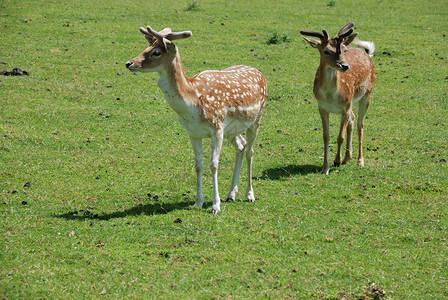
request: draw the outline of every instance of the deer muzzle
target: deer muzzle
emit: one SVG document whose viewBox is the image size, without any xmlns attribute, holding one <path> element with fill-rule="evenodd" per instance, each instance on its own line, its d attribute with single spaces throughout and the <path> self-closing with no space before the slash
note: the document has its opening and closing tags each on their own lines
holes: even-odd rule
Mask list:
<svg viewBox="0 0 448 300">
<path fill-rule="evenodd" d="M 133 62 L 129 61 L 127 62 L 126 63 L 126 68 L 130 69 L 133 65 Z"/>
<path fill-rule="evenodd" d="M 348 70 L 349 70 L 350 66 L 345 62 L 341 62 L 343 63 L 338 63 L 337 66 L 339 69 L 339 71 L 344 72 Z"/>
</svg>

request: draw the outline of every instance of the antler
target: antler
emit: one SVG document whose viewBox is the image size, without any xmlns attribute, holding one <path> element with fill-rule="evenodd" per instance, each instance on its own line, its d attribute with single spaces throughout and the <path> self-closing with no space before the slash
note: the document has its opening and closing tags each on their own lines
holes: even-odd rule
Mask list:
<svg viewBox="0 0 448 300">
<path fill-rule="evenodd" d="M 313 31 L 302 30 L 299 32 L 303 35 L 315 37 L 319 38 L 322 42 L 327 41 L 328 41 L 329 37 L 328 32 L 324 29 L 321 33 Z M 342 27 L 338 33 L 335 38 L 340 39 L 342 40 L 348 36 L 353 33 L 353 29 L 350 29 L 354 26 L 354 22 L 349 22 L 344 26 Z"/>
<path fill-rule="evenodd" d="M 302 30 L 299 32 L 303 35 L 316 37 L 320 39 L 322 41 L 327 41 L 329 36 L 328 37 L 328 33 L 325 29 L 321 31 L 324 33 L 321 33 L 313 31 Z"/>
<path fill-rule="evenodd" d="M 170 28 L 166 28 L 159 32 L 158 32 L 154 30 L 149 26 L 147 26 L 147 28 L 140 27 L 140 31 L 146 36 L 149 36 L 155 38 L 161 42 L 163 42 L 163 39 L 170 41 L 181 39 L 184 39 L 192 36 L 192 32 L 190 31 L 176 32 L 172 32 Z"/>
<path fill-rule="evenodd" d="M 350 21 L 346 25 L 342 27 L 338 33 L 335 38 L 341 39 L 341 40 L 345 38 L 351 34 L 352 34 L 353 30 L 352 28 L 354 25 L 354 23 Z"/>
</svg>

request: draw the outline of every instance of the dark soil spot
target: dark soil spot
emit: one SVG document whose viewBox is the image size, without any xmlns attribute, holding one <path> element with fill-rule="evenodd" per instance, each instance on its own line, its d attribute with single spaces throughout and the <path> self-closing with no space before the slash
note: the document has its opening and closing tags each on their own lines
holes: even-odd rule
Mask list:
<svg viewBox="0 0 448 300">
<path fill-rule="evenodd" d="M 29 75 L 29 73 L 28 72 L 23 70 L 20 68 L 15 68 L 11 71 L 0 71 L 0 75 L 9 76 L 16 76 Z"/>
</svg>

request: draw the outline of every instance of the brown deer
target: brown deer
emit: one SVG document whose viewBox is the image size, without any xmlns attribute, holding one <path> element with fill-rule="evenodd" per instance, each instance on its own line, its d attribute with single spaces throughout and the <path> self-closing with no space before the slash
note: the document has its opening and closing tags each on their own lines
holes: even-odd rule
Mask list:
<svg viewBox="0 0 448 300">
<path fill-rule="evenodd" d="M 195 206 L 202 207 L 204 200 L 202 189 L 202 174 L 203 170 L 202 153 L 202 139 L 211 137 L 211 161 L 210 165 L 213 182 L 213 195 L 212 214 L 219 214 L 221 201 L 219 196 L 217 174 L 220 153 L 224 137 L 229 139 L 236 149 L 236 158 L 233 177 L 227 200 L 234 201 L 238 190 L 238 183 L 244 152 L 246 150 L 247 168 L 247 189 L 246 194 L 248 201 L 253 202 L 255 198 L 252 186 L 252 167 L 253 147 L 257 134 L 266 100 L 266 80 L 259 70 L 243 65 L 229 67 L 221 71 L 211 70 L 204 71 L 190 78 L 185 75 L 177 46 L 172 41 L 192 36 L 191 31 L 173 32 L 168 27 L 158 32 L 149 27 L 140 29 L 149 43 L 149 47 L 136 57 L 125 64 L 130 71 L 158 72 L 159 76 L 158 85 L 164 93 L 167 103 L 178 115 L 180 121 L 189 135 L 195 153 L 195 166 L 197 177 L 197 192 Z M 246 141 L 241 134 L 246 132 Z"/>
<path fill-rule="evenodd" d="M 317 48 L 320 54 L 320 61 L 315 78 L 313 91 L 317 100 L 323 128 L 324 152 L 324 162 L 322 173 L 329 174 L 328 150 L 329 146 L 329 112 L 341 114 L 341 121 L 339 135 L 337 140 L 338 148 L 334 162 L 334 166 L 339 166 L 341 162 L 341 147 L 344 140 L 345 131 L 347 136 L 345 156 L 341 164 L 348 163 L 352 155 L 352 133 L 354 121 L 354 115 L 352 109 L 352 104 L 359 103 L 357 127 L 359 144 L 358 161 L 358 166 L 363 167 L 364 161 L 362 149 L 363 127 L 363 120 L 370 103 L 371 95 L 375 79 L 375 75 L 373 63 L 370 57 L 374 51 L 374 43 L 356 39 L 359 33 L 353 33 L 354 23 L 349 22 L 342 28 L 334 38 L 330 39 L 327 31 L 323 29 L 322 33 L 310 31 L 300 30 L 301 35 L 316 37 L 320 40 L 303 37 L 313 48 Z M 348 46 L 352 42 L 356 45 L 363 47 L 366 51 Z"/>
</svg>

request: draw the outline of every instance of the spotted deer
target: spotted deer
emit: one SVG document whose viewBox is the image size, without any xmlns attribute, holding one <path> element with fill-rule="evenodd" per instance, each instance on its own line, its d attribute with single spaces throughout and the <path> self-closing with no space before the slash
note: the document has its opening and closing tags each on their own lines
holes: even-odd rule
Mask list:
<svg viewBox="0 0 448 300">
<path fill-rule="evenodd" d="M 345 156 L 341 164 L 347 164 L 352 155 L 352 132 L 355 118 L 352 109 L 353 104 L 358 103 L 358 114 L 357 127 L 359 144 L 358 161 L 358 166 L 363 167 L 364 161 L 362 149 L 363 127 L 363 120 L 370 103 L 371 94 L 375 80 L 375 74 L 372 59 L 374 48 L 374 43 L 356 39 L 359 33 L 353 33 L 354 23 L 350 22 L 343 26 L 334 38 L 330 38 L 326 29 L 321 33 L 312 31 L 300 30 L 301 35 L 316 37 L 320 40 L 303 37 L 313 48 L 317 48 L 320 54 L 320 62 L 315 76 L 313 92 L 317 100 L 323 128 L 324 154 L 323 174 L 329 174 L 328 152 L 329 148 L 329 112 L 341 114 L 341 120 L 339 133 L 337 141 L 338 145 L 334 165 L 339 166 L 341 162 L 341 149 L 345 133 L 347 138 Z M 352 42 L 366 50 L 348 46 Z"/>
<path fill-rule="evenodd" d="M 189 135 L 194 150 L 197 181 L 197 192 L 195 206 L 202 207 L 204 200 L 202 188 L 203 158 L 202 139 L 211 137 L 211 161 L 210 165 L 213 183 L 213 194 L 212 213 L 217 215 L 220 211 L 220 201 L 217 175 L 219 159 L 224 137 L 229 139 L 236 149 L 236 157 L 232 182 L 227 197 L 227 201 L 234 201 L 237 195 L 239 178 L 244 152 L 246 150 L 247 168 L 247 188 L 246 195 L 249 202 L 253 202 L 255 198 L 252 186 L 252 169 L 253 147 L 257 134 L 266 100 L 266 81 L 261 72 L 254 68 L 242 65 L 229 67 L 223 70 L 206 70 L 190 78 L 185 75 L 177 46 L 172 41 L 188 38 L 193 34 L 189 31 L 173 32 L 168 27 L 158 32 L 149 27 L 139 29 L 149 43 L 149 47 L 136 57 L 126 62 L 126 67 L 131 71 L 158 72 L 159 76 L 158 85 L 163 92 L 168 104 L 177 114 L 181 123 Z M 246 132 L 246 139 L 241 135 Z"/>
</svg>

